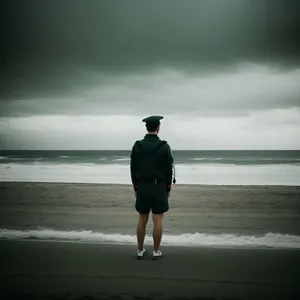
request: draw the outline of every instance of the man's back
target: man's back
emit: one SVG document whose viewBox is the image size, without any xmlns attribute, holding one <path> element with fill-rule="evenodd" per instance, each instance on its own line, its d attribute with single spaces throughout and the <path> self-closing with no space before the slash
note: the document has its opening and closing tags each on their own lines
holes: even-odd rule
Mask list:
<svg viewBox="0 0 300 300">
<path fill-rule="evenodd" d="M 156 179 L 159 180 L 164 181 L 166 185 L 171 184 L 172 178 L 173 159 L 171 154 L 171 150 L 169 146 L 166 141 L 162 141 L 157 135 L 148 134 L 141 140 L 136 142 L 133 147 L 131 154 L 131 176 L 133 184 L 136 185 L 142 180 L 152 180 Z"/>
</svg>

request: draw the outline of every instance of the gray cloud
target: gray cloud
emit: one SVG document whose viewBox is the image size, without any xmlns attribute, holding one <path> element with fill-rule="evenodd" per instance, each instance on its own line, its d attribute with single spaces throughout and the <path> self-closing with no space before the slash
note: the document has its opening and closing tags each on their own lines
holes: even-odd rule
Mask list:
<svg viewBox="0 0 300 300">
<path fill-rule="evenodd" d="M 300 149 L 300 140 L 296 137 L 300 136 L 300 111 L 295 109 L 257 111 L 248 116 L 229 118 L 225 117 L 207 118 L 187 118 L 183 120 L 173 116 L 168 116 L 164 119 L 160 133 L 160 137 L 169 141 L 173 149 L 267 149 Z M 140 117 L 122 116 L 115 116 L 110 116 L 39 116 L 23 118 L 7 118 L 7 125 L 0 128 L 0 141 L 1 149 L 121 149 L 131 149 L 132 145 L 137 138 L 143 136 L 145 129 Z"/>
<path fill-rule="evenodd" d="M 300 68 L 283 71 L 266 66 L 248 65 L 242 65 L 223 72 L 211 73 L 201 73 L 191 74 L 175 70 L 164 69 L 150 74 L 112 77 L 108 77 L 97 73 L 89 73 L 72 88 L 63 90 L 65 93 L 43 96 L 43 92 L 37 88 L 36 97 L 19 100 L 0 101 L 0 116 L 11 116 L 15 117 L 37 115 L 130 115 L 134 116 L 152 113 L 160 113 L 170 115 L 196 117 L 248 115 L 254 111 L 300 107 Z"/>
</svg>

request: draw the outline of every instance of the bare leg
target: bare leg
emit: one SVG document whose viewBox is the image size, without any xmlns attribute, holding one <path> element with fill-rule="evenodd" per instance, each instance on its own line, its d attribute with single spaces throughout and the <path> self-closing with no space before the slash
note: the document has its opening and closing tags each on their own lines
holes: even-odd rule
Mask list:
<svg viewBox="0 0 300 300">
<path fill-rule="evenodd" d="M 154 251 L 158 251 L 159 249 L 162 237 L 162 224 L 163 214 L 152 214 L 153 224 L 153 235 L 154 247 Z"/>
<path fill-rule="evenodd" d="M 148 220 L 149 214 L 147 213 L 145 214 L 140 214 L 139 216 L 139 220 L 137 226 L 137 230 L 136 232 L 137 234 L 138 250 L 143 250 L 145 235 L 146 231 L 146 227 Z"/>
</svg>

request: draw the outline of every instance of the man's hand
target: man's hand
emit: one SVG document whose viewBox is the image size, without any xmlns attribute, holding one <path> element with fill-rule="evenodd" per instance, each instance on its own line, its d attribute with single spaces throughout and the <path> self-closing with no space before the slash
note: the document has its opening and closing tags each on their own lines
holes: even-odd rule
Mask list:
<svg viewBox="0 0 300 300">
<path fill-rule="evenodd" d="M 134 192 L 134 197 L 136 200 L 137 196 L 138 186 L 136 185 L 133 186 Z"/>
<path fill-rule="evenodd" d="M 167 187 L 167 197 L 169 200 L 171 188 L 171 184 L 168 184 Z"/>
</svg>

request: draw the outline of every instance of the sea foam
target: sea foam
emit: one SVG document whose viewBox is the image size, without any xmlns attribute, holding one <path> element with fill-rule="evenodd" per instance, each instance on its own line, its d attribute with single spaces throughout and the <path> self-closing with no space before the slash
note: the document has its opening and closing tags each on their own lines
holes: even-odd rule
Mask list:
<svg viewBox="0 0 300 300">
<path fill-rule="evenodd" d="M 175 235 L 164 234 L 162 242 L 162 245 L 179 246 L 218 247 L 249 248 L 287 248 L 300 249 L 300 236 L 275 233 L 270 233 L 260 236 L 247 236 L 243 235 L 239 236 L 234 234 L 226 234 L 214 235 L 195 232 L 197 233 L 190 233 Z M 50 240 L 75 241 L 103 243 L 126 244 L 136 244 L 136 236 L 132 235 L 116 234 L 111 234 L 89 231 L 59 231 L 50 229 L 30 230 L 26 230 L 0 229 L 0 239 L 27 239 Z M 152 236 L 147 235 L 145 239 L 145 244 L 152 244 Z"/>
</svg>

